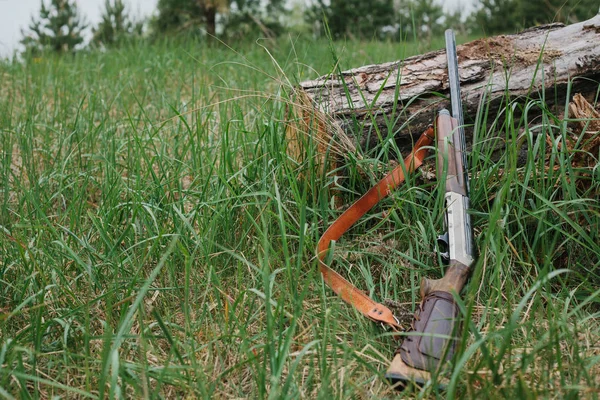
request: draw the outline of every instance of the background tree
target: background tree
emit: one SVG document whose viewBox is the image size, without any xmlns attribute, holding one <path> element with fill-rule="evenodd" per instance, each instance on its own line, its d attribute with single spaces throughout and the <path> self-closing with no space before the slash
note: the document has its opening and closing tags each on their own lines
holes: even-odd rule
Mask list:
<svg viewBox="0 0 600 400">
<path fill-rule="evenodd" d="M 400 18 L 402 22 L 402 32 L 404 36 L 412 36 L 418 40 L 426 39 L 427 43 L 431 43 L 432 37 L 443 33 L 444 29 L 442 22 L 444 19 L 444 13 L 442 5 L 435 0 L 409 0 L 401 2 L 399 8 Z"/>
<path fill-rule="evenodd" d="M 157 32 L 162 33 L 187 31 L 202 24 L 203 15 L 202 10 L 198 5 L 197 0 L 159 0 L 157 6 L 158 13 L 151 23 L 153 29 Z"/>
<path fill-rule="evenodd" d="M 480 0 L 475 11 L 469 17 L 470 21 L 469 25 L 471 26 L 473 31 L 485 33 L 487 35 L 491 35 L 499 33 L 508 33 L 516 31 L 520 25 L 519 20 L 519 0 Z"/>
<path fill-rule="evenodd" d="M 444 18 L 444 29 L 453 29 L 457 34 L 462 35 L 467 35 L 467 27 L 465 23 L 466 20 L 464 11 L 461 9 L 454 9 L 456 10 L 446 12 Z"/>
<path fill-rule="evenodd" d="M 196 0 L 197 7 L 199 10 L 203 20 L 207 34 L 212 36 L 216 36 L 217 16 L 218 12 L 225 12 L 228 8 L 228 0 Z"/>
<path fill-rule="evenodd" d="M 312 23 L 316 22 L 321 23 L 324 18 L 334 39 L 339 39 L 345 37 L 357 39 L 368 39 L 382 36 L 384 28 L 394 25 L 395 21 L 393 4 L 392 0 L 374 0 L 370 1 L 356 0 L 317 0 L 316 4 L 311 8 L 307 14 L 308 21 Z"/>
<path fill-rule="evenodd" d="M 161 33 L 170 32 L 188 32 L 201 27 L 205 29 L 208 35 L 217 36 L 217 31 L 226 36 L 232 36 L 243 37 L 247 32 L 249 27 L 272 30 L 280 25 L 278 21 L 284 11 L 284 0 L 271 0 L 267 1 L 255 0 L 158 0 L 158 14 L 151 24 L 154 30 Z"/>
<path fill-rule="evenodd" d="M 109 47 L 117 45 L 135 36 L 141 36 L 143 28 L 143 22 L 139 22 L 135 23 L 130 17 L 127 12 L 125 5 L 122 0 L 105 0 L 104 9 L 99 24 L 91 30 L 93 34 L 92 41 L 92 45 Z"/>
<path fill-rule="evenodd" d="M 26 51 L 35 52 L 50 50 L 58 53 L 62 53 L 72 51 L 84 41 L 83 32 L 88 26 L 80 15 L 75 1 L 65 0 L 51 0 L 48 6 L 42 0 L 39 18 L 36 20 L 33 16 L 29 28 L 29 32 L 21 31 L 24 37 L 20 43 L 25 44 Z"/>
<path fill-rule="evenodd" d="M 561 22 L 567 24 L 571 24 L 591 18 L 599 12 L 600 3 L 596 0 L 519 0 L 519 6 L 518 13 L 521 20 L 521 27 L 526 27 L 544 24 L 554 22 Z"/>
<path fill-rule="evenodd" d="M 511 33 L 528 27 L 555 22 L 570 24 L 591 18 L 598 13 L 600 5 L 597 0 L 479 0 L 474 11 L 468 20 L 473 32 L 482 32 L 488 35 L 503 33 Z"/>
<path fill-rule="evenodd" d="M 226 36 L 233 39 L 238 38 L 256 37 L 259 34 L 269 37 L 276 36 L 282 33 L 284 28 L 281 21 L 287 13 L 285 9 L 286 0 L 271 0 L 267 1 L 255 0 L 231 0 L 229 6 L 228 13 L 222 16 L 223 32 Z"/>
</svg>

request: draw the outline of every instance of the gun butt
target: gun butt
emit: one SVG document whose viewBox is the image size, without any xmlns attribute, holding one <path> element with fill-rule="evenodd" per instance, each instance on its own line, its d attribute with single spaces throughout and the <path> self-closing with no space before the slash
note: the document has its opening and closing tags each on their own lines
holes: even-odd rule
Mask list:
<svg viewBox="0 0 600 400">
<path fill-rule="evenodd" d="M 389 367 L 386 372 L 385 377 L 396 389 L 401 390 L 407 389 L 409 386 L 413 385 L 417 387 L 422 387 L 428 382 L 432 380 L 432 374 L 428 371 L 417 369 L 406 364 L 402 359 L 401 354 L 396 354 Z M 439 377 L 438 381 L 438 389 L 445 390 L 448 383 L 447 378 Z"/>
<path fill-rule="evenodd" d="M 465 283 L 469 273 L 469 267 L 453 260 L 442 279 L 422 279 L 420 293 L 422 300 L 418 313 L 419 317 L 413 322 L 413 329 L 404 340 L 386 374 L 386 378 L 392 383 L 403 389 L 411 382 L 418 386 L 421 386 L 432 379 L 432 374 L 440 371 L 453 356 L 456 344 L 456 330 L 459 325 L 458 320 L 459 310 L 452 293 L 459 293 Z M 438 378 L 439 388 L 444 388 L 444 378 Z"/>
</svg>

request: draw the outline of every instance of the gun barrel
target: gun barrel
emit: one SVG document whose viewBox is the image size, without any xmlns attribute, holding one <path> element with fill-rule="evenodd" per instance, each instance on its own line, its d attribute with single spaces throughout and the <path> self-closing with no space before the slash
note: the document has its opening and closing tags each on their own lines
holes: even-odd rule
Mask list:
<svg viewBox="0 0 600 400">
<path fill-rule="evenodd" d="M 446 109 L 440 110 L 435 122 L 438 152 L 437 156 L 438 160 L 437 167 L 438 175 L 438 179 L 445 179 L 445 186 L 446 192 L 456 192 L 468 197 L 468 188 L 465 180 L 466 174 L 464 173 L 465 167 L 463 153 L 460 148 L 459 141 L 459 123 L 457 119 L 451 117 Z"/>
<path fill-rule="evenodd" d="M 458 121 L 458 133 L 459 139 L 457 144 L 462 157 L 462 161 L 464 168 L 464 180 L 468 196 L 469 185 L 467 169 L 466 148 L 466 142 L 464 130 L 464 124 L 463 113 L 460 89 L 460 77 L 458 68 L 458 64 L 455 35 L 452 29 L 447 29 L 445 33 L 446 49 L 448 73 L 451 103 L 452 117 Z"/>
</svg>

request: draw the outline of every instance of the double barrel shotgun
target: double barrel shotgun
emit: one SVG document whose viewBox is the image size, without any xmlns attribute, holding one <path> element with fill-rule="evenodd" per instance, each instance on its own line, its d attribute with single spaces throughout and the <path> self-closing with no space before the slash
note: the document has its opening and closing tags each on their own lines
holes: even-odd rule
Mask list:
<svg viewBox="0 0 600 400">
<path fill-rule="evenodd" d="M 458 308 L 453 297 L 459 294 L 465 284 L 475 257 L 469 211 L 469 185 L 467 169 L 466 148 L 455 39 L 453 30 L 446 30 L 445 36 L 452 115 L 445 109 L 440 110 L 435 122 L 437 141 L 437 173 L 438 181 L 445 184 L 445 217 L 446 233 L 438 237 L 438 249 L 443 249 L 442 259 L 449 265 L 443 278 L 434 280 L 423 278 L 420 289 L 421 303 L 413 321 L 412 330 L 408 332 L 388 370 L 385 376 L 393 383 L 405 384 L 408 380 L 421 384 L 429 380 L 431 372 L 438 372 L 446 360 L 450 360 L 454 353 L 456 342 L 454 337 L 457 326 Z"/>
<path fill-rule="evenodd" d="M 464 287 L 475 258 L 472 230 L 469 213 L 469 187 L 466 156 L 466 148 L 455 38 L 452 29 L 445 32 L 451 105 L 451 113 L 444 109 L 439 111 L 433 127 L 429 127 L 416 142 L 411 153 L 405 158 L 404 162 L 379 182 L 334 221 L 320 239 L 317 248 L 320 271 L 326 284 L 345 301 L 352 305 L 364 315 L 376 322 L 385 324 L 405 337 L 385 375 L 392 384 L 401 389 L 411 383 L 423 385 L 432 379 L 432 374 L 438 375 L 453 356 L 456 346 L 459 311 L 455 299 Z M 410 332 L 403 331 L 399 321 L 387 307 L 373 300 L 324 263 L 330 243 L 339 239 L 352 225 L 403 181 L 405 172 L 412 172 L 420 166 L 427 155 L 427 147 L 433 143 L 435 136 L 437 152 L 437 176 L 439 184 L 444 186 L 446 233 L 438 237 L 438 250 L 448 267 L 442 279 L 423 279 L 420 288 L 421 303 L 415 315 Z"/>
</svg>

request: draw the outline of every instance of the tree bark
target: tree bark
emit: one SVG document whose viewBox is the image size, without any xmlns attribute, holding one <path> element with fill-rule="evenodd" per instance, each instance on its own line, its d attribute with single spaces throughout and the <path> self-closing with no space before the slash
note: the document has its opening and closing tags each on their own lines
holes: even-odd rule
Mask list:
<svg viewBox="0 0 600 400">
<path fill-rule="evenodd" d="M 304 148 L 297 145 L 300 134 L 313 131 L 311 124 L 324 136 L 318 139 L 320 150 L 330 149 L 332 142 L 342 142 L 335 145 L 339 154 L 354 150 L 357 145 L 367 149 L 387 135 L 393 135 L 401 150 L 409 150 L 413 141 L 434 119 L 435 112 L 442 107 L 449 107 L 449 94 L 445 50 L 439 50 L 397 61 L 376 65 L 370 65 L 300 83 L 297 94 L 297 99 L 287 133 L 290 152 L 299 159 Z M 566 95 L 578 92 L 587 95 L 597 95 L 600 79 L 600 14 L 590 20 L 572 25 L 552 24 L 529 29 L 518 34 L 498 36 L 477 40 L 457 47 L 465 124 L 472 124 L 479 108 L 485 103 L 488 108 L 488 120 L 492 121 L 510 100 L 542 99 L 547 106 L 563 109 L 567 102 Z M 473 132 L 466 127 L 468 139 Z"/>
<path fill-rule="evenodd" d="M 206 16 L 206 30 L 209 36 L 214 37 L 216 36 L 216 8 L 213 4 L 209 4 L 206 9 L 205 18 Z"/>
<path fill-rule="evenodd" d="M 197 0 L 197 5 L 201 11 L 203 15 L 205 21 L 206 31 L 208 35 L 214 37 L 216 34 L 216 23 L 217 5 L 217 1 L 211 0 Z"/>
</svg>

